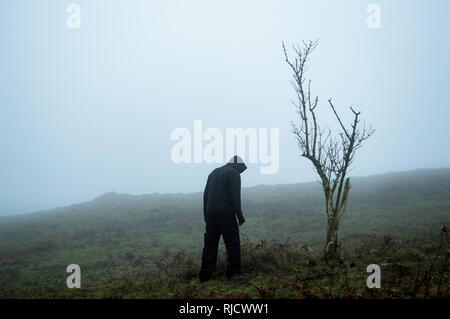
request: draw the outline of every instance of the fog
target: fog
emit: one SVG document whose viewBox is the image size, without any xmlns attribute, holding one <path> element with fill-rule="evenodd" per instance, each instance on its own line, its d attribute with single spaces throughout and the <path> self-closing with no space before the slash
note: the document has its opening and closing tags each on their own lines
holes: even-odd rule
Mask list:
<svg viewBox="0 0 450 319">
<path fill-rule="evenodd" d="M 284 60 L 282 41 L 289 47 L 304 40 L 319 40 L 319 45 L 310 57 L 307 77 L 311 79 L 313 94 L 319 96 L 319 122 L 335 124 L 326 101 L 331 97 L 345 124 L 350 124 L 352 116 L 349 106 L 361 111 L 362 120 L 376 128 L 376 132 L 357 153 L 351 175 L 356 176 L 423 168 L 449 167 L 450 157 L 448 121 L 450 117 L 448 84 L 450 47 L 447 32 L 450 28 L 448 1 L 379 1 L 381 28 L 369 28 L 367 7 L 372 1 L 167 1 L 120 1 L 104 0 L 44 1 L 0 1 L 0 215 L 25 213 L 90 200 L 108 191 L 133 194 L 202 191 L 209 172 L 221 163 L 174 163 L 171 153 L 176 141 L 171 138 L 174 129 L 185 128 L 194 135 L 194 121 L 202 120 L 203 129 L 216 128 L 225 134 L 227 128 L 279 129 L 279 167 L 274 174 L 261 174 L 260 163 L 250 163 L 242 178 L 242 187 L 260 184 L 295 183 L 316 180 L 316 175 L 309 162 L 300 155 L 289 123 L 298 117 L 290 101 L 296 96 L 290 82 L 291 72 Z M 81 28 L 68 28 L 66 7 L 74 1 L 81 9 Z"/>
</svg>

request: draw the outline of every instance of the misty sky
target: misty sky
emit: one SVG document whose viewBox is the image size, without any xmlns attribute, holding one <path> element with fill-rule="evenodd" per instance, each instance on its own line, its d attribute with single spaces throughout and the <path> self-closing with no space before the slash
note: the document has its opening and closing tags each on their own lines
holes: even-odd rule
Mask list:
<svg viewBox="0 0 450 319">
<path fill-rule="evenodd" d="M 320 38 L 320 43 L 310 60 L 308 75 L 312 80 L 313 94 L 319 95 L 320 122 L 333 122 L 326 100 L 331 97 L 346 123 L 351 120 L 350 105 L 363 112 L 361 117 L 378 129 L 357 154 L 351 175 L 368 175 L 393 171 L 450 166 L 449 129 L 450 74 L 449 1 L 279 1 L 200 1 L 96 0 L 46 1 L 5 0 L 0 2 L 0 215 L 23 213 L 90 200 L 108 191 L 133 194 L 202 191 L 209 171 L 222 164 L 176 164 L 171 161 L 172 131 L 182 126 L 193 131 L 194 120 L 202 120 L 204 128 L 280 128 L 279 170 L 276 174 L 260 175 L 260 164 L 251 165 L 242 176 L 242 186 L 315 181 L 316 175 L 308 161 L 300 157 L 289 122 L 297 118 L 290 100 L 294 97 L 289 69 L 284 60 L 281 43 L 289 44 Z M 68 29 L 66 8 L 72 2 L 81 6 L 81 29 Z M 366 8 L 372 2 L 381 7 L 381 29 L 368 29 Z"/>
</svg>

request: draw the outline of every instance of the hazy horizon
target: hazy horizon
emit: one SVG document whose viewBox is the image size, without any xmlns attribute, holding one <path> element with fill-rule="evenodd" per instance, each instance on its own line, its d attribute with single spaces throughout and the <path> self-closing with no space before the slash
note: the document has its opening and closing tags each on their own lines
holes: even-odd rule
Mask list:
<svg viewBox="0 0 450 319">
<path fill-rule="evenodd" d="M 450 151 L 445 142 L 449 136 L 448 121 L 450 117 L 448 79 L 450 72 L 450 43 L 444 34 L 450 27 L 447 15 L 450 5 L 449 1 L 418 2 L 404 1 L 301 1 L 256 1 L 217 3 L 204 0 L 159 2 L 155 1 L 75 1 L 81 7 L 81 29 L 69 29 L 66 24 L 68 2 L 47 0 L 39 2 L 12 1 L 0 3 L 0 66 L 2 70 L 0 77 L 0 216 L 23 214 L 88 201 L 110 191 L 133 194 L 170 193 L 188 193 L 202 191 L 209 171 L 222 164 L 173 163 L 170 152 L 176 143 L 170 135 L 177 128 L 193 129 L 194 121 L 202 119 L 204 128 L 279 128 L 279 169 L 273 174 L 261 175 L 258 164 L 250 164 L 242 177 L 242 186 L 288 184 L 315 181 L 317 176 L 309 162 L 300 155 L 289 124 L 298 117 L 290 101 L 295 96 L 290 82 L 291 73 L 285 62 L 281 45 L 283 40 L 288 47 L 303 40 L 319 40 L 319 45 L 310 57 L 307 77 L 312 79 L 312 93 L 319 96 L 319 121 L 335 124 L 326 102 L 330 97 L 347 125 L 351 119 L 350 105 L 361 111 L 362 119 L 377 130 L 358 152 L 350 176 L 367 176 L 391 172 L 450 167 Z M 375 2 L 381 9 L 381 29 L 367 28 L 367 6 Z"/>
<path fill-rule="evenodd" d="M 199 190 L 182 192 L 162 192 L 142 193 L 138 193 L 116 192 L 115 190 L 111 190 L 88 199 L 82 201 L 70 203 L 60 206 L 51 207 L 43 209 L 25 212 L 19 212 L 12 214 L 8 214 L 0 215 L 0 217 L 8 217 L 15 216 L 24 215 L 56 209 L 67 207 L 74 205 L 85 203 L 96 199 L 102 196 L 110 193 L 114 193 L 118 195 L 129 195 L 133 196 L 148 195 L 152 195 L 156 194 L 163 195 L 189 194 L 203 192 L 203 189 Z M 439 168 L 419 168 L 411 170 L 399 171 L 393 171 L 385 172 L 369 175 L 362 175 L 354 176 L 350 174 L 349 176 L 351 179 L 356 178 L 361 178 L 377 176 L 389 174 L 401 173 L 410 172 L 414 172 L 422 170 L 431 170 L 450 169 L 450 167 L 441 167 Z M 297 184 L 306 184 L 317 183 L 317 180 L 312 180 L 308 181 L 304 181 L 295 183 L 291 183 L 259 184 L 243 186 L 242 188 L 248 188 L 262 186 L 292 185 Z"/>
</svg>

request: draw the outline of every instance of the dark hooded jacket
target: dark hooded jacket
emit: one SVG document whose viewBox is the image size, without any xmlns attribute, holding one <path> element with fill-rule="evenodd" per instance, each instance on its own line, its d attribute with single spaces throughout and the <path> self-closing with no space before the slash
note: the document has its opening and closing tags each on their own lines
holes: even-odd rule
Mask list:
<svg viewBox="0 0 450 319">
<path fill-rule="evenodd" d="M 215 169 L 209 174 L 204 192 L 204 205 L 203 209 L 205 218 L 207 213 L 223 213 L 230 212 L 236 215 L 240 224 L 241 224 L 245 221 L 241 209 L 241 179 L 240 174 L 248 168 L 239 156 L 234 156 L 227 164 Z"/>
</svg>

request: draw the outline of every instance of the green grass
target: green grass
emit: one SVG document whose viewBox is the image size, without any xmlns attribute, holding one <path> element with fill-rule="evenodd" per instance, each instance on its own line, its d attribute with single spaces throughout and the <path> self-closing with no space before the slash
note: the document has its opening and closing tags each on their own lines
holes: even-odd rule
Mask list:
<svg viewBox="0 0 450 319">
<path fill-rule="evenodd" d="M 216 275 L 210 282 L 202 284 L 197 281 L 204 230 L 201 193 L 133 196 L 124 194 L 108 193 L 90 202 L 26 215 L 0 218 L 0 298 L 398 298 L 449 297 L 448 278 L 449 243 L 446 232 L 441 234 L 442 224 L 450 215 L 450 169 L 422 170 L 365 177 L 353 178 L 348 209 L 341 222 L 340 233 L 342 259 L 327 263 L 321 258 L 326 224 L 322 191 L 317 183 L 248 187 L 242 190 L 243 208 L 247 221 L 241 229 L 243 270 L 254 278 L 248 284 L 227 283 L 223 274 L 226 258 L 222 241 Z M 382 266 L 382 289 L 366 289 L 366 268 L 371 262 Z M 66 266 L 73 263 L 81 266 L 81 289 L 67 289 L 66 284 Z"/>
</svg>

